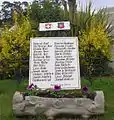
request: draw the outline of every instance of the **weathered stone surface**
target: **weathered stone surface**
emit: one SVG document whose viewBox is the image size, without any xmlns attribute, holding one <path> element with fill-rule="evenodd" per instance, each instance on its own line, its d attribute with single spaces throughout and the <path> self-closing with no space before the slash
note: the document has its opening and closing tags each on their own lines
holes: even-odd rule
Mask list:
<svg viewBox="0 0 114 120">
<path fill-rule="evenodd" d="M 94 101 L 90 99 L 86 98 L 48 98 L 33 96 L 26 96 L 24 101 L 23 99 L 22 101 L 22 95 L 20 93 L 16 92 L 13 97 L 13 110 L 14 114 L 18 116 L 29 115 L 33 115 L 43 114 L 47 116 L 48 118 L 53 119 L 56 115 L 63 114 L 80 115 L 82 115 L 82 117 L 88 117 L 92 115 L 96 115 L 103 114 L 104 112 L 104 95 L 102 91 L 96 91 L 96 96 L 94 100 Z"/>
<path fill-rule="evenodd" d="M 13 97 L 13 104 L 19 103 L 23 102 L 23 98 L 22 94 L 19 93 L 21 92 L 15 92 L 14 96 Z"/>
</svg>

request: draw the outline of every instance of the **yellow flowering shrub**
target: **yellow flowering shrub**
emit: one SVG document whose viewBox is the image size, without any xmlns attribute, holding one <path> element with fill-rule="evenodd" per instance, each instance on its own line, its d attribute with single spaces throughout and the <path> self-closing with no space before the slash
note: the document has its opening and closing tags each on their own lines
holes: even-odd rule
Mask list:
<svg viewBox="0 0 114 120">
<path fill-rule="evenodd" d="M 84 31 L 79 35 L 80 45 L 80 56 L 83 57 L 84 57 L 87 51 L 85 50 L 88 49 L 89 45 L 91 45 L 95 48 L 92 48 L 96 50 L 95 51 L 99 50 L 103 53 L 102 54 L 108 58 L 112 57 L 110 55 L 111 40 L 108 34 L 103 27 L 102 24 L 99 23 L 95 26 L 93 26 L 89 29 L 91 30 L 85 31 Z M 94 55 L 96 55 L 95 52 Z M 94 53 L 89 53 L 92 54 Z"/>
</svg>

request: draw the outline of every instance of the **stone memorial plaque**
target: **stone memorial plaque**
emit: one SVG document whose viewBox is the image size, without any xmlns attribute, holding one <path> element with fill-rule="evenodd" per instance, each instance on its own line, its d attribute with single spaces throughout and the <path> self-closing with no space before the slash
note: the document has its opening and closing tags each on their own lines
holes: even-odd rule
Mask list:
<svg viewBox="0 0 114 120">
<path fill-rule="evenodd" d="M 39 38 L 35 38 L 31 39 L 30 44 L 30 59 L 29 80 L 29 84 L 33 83 L 34 84 L 38 86 L 39 88 L 43 89 L 52 88 L 56 85 L 61 85 L 61 88 L 64 89 L 79 89 L 81 88 L 80 81 L 79 59 L 78 42 L 78 38 L 74 37 L 49 37 L 43 38 L 45 37 L 41 37 Z"/>
</svg>

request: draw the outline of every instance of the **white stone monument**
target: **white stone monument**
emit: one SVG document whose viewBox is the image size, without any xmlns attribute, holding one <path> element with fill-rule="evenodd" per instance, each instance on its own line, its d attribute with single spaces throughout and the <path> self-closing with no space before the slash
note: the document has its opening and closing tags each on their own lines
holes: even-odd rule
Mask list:
<svg viewBox="0 0 114 120">
<path fill-rule="evenodd" d="M 80 79 L 79 60 L 78 42 L 78 38 L 76 37 L 41 37 L 39 38 L 35 38 L 31 39 L 30 44 L 30 59 L 29 84 L 33 83 L 34 84 L 38 86 L 39 88 L 43 89 L 52 88 L 56 85 L 60 85 L 62 89 L 79 89 L 81 88 L 80 83 Z"/>
</svg>

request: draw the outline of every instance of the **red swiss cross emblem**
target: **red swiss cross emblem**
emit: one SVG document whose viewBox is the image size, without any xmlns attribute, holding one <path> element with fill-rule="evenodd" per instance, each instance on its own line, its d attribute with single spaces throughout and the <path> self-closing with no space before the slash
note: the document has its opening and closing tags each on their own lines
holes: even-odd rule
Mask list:
<svg viewBox="0 0 114 120">
<path fill-rule="evenodd" d="M 45 28 L 48 29 L 50 29 L 52 25 L 53 24 L 45 24 Z"/>
</svg>

